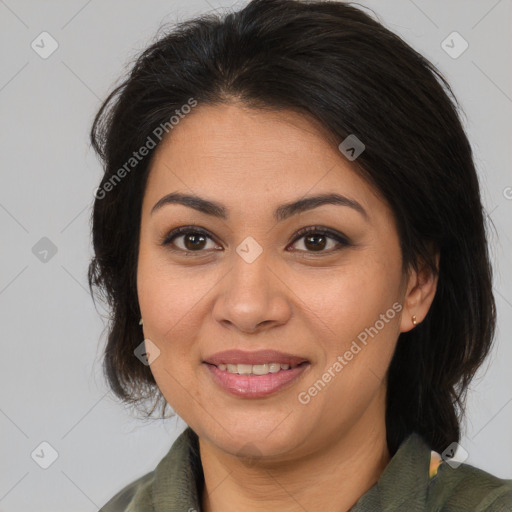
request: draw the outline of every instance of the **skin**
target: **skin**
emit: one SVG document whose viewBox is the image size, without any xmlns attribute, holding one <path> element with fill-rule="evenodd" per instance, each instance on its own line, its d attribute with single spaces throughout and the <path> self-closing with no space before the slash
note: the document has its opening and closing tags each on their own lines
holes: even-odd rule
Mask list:
<svg viewBox="0 0 512 512">
<path fill-rule="evenodd" d="M 385 422 L 386 374 L 399 334 L 413 328 L 412 314 L 419 324 L 427 313 L 436 291 L 436 278 L 423 266 L 403 274 L 398 235 L 392 211 L 378 193 L 354 171 L 352 165 L 315 123 L 293 112 L 262 112 L 234 103 L 220 106 L 200 105 L 177 125 L 155 153 L 143 199 L 138 274 L 138 296 L 144 324 L 144 336 L 158 346 L 160 354 L 151 365 L 152 374 L 169 404 L 198 435 L 205 482 L 201 505 L 206 512 L 257 511 L 346 511 L 376 482 L 389 461 Z M 266 398 L 252 399 L 231 396 L 214 383 L 202 360 L 215 352 L 235 348 L 249 351 L 270 348 L 302 356 L 311 364 L 292 386 Z M 298 394 L 309 389 L 349 348 L 356 336 L 377 321 L 396 302 L 403 307 L 307 405 L 298 402 Z M 368 218 L 349 206 L 323 205 L 277 223 L 272 214 L 277 206 L 316 194 L 336 192 L 360 203 Z M 196 195 L 223 204 L 230 214 L 227 220 L 218 219 L 179 204 L 168 204 L 151 214 L 154 204 L 171 191 Z M 333 238 L 320 238 L 321 248 L 316 251 L 305 235 L 297 239 L 294 235 L 300 228 L 315 225 L 333 229 L 348 238 L 352 245 L 340 246 Z M 197 250 L 187 234 L 179 234 L 168 247 L 160 243 L 173 228 L 190 225 L 201 227 L 210 234 Z M 248 264 L 235 250 L 250 235 L 264 250 L 256 260 Z"/>
</svg>

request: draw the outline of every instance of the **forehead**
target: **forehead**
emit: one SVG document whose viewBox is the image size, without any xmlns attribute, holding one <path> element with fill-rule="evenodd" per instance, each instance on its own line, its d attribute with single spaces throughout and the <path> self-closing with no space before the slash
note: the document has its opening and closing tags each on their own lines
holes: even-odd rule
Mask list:
<svg viewBox="0 0 512 512">
<path fill-rule="evenodd" d="M 251 109 L 237 105 L 199 106 L 192 113 L 182 119 L 162 142 L 153 159 L 146 189 L 146 209 L 152 206 L 164 194 L 176 191 L 210 197 L 241 210 L 268 209 L 271 204 L 295 200 L 306 195 L 335 192 L 352 197 L 370 211 L 384 207 L 378 193 L 363 179 L 357 174 L 352 165 L 340 152 L 330 135 L 317 123 L 295 112 L 287 111 L 272 112 Z"/>
</svg>

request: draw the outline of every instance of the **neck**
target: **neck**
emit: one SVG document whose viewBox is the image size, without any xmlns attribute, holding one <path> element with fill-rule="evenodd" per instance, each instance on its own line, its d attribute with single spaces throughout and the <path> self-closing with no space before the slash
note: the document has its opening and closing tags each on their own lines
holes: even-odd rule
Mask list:
<svg viewBox="0 0 512 512">
<path fill-rule="evenodd" d="M 282 512 L 303 512 L 307 510 L 322 510 L 328 512 L 347 512 L 367 490 L 374 485 L 390 460 L 386 439 L 385 421 L 376 422 L 374 414 L 365 414 L 349 431 L 329 440 L 322 448 L 300 458 L 270 464 L 261 459 L 255 465 L 247 465 L 237 457 L 227 454 L 210 443 L 200 440 L 201 459 L 205 480 L 202 498 L 202 511 L 207 512 L 238 512 L 242 510 L 249 512 L 278 510 Z"/>
</svg>

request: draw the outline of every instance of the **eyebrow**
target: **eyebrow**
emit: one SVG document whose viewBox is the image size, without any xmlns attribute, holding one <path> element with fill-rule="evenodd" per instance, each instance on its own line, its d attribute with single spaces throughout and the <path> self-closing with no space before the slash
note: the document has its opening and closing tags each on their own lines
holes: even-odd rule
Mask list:
<svg viewBox="0 0 512 512">
<path fill-rule="evenodd" d="M 354 200 L 339 194 L 333 193 L 306 197 L 293 202 L 287 203 L 280 206 L 274 211 L 274 219 L 279 222 L 285 220 L 294 215 L 328 204 L 349 207 L 360 213 L 367 220 L 369 220 L 369 216 L 361 204 Z M 178 193 L 170 193 L 159 200 L 153 207 L 151 211 L 151 215 L 165 205 L 172 204 L 180 204 L 194 209 L 202 213 L 218 218 L 226 220 L 228 217 L 227 209 L 222 205 L 213 201 L 204 199 L 198 196 Z"/>
</svg>

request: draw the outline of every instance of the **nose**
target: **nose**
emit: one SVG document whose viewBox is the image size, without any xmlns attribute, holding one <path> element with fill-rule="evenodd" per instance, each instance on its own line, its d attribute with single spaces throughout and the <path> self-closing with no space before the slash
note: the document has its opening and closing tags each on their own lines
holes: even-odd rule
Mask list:
<svg viewBox="0 0 512 512">
<path fill-rule="evenodd" d="M 233 262 L 231 269 L 222 281 L 222 286 L 219 287 L 213 310 L 214 319 L 226 326 L 247 333 L 252 333 L 284 324 L 289 320 L 292 310 L 288 293 L 291 293 L 279 275 L 279 271 L 264 251 L 252 262 L 247 261 L 237 253 L 233 253 Z"/>
</svg>

